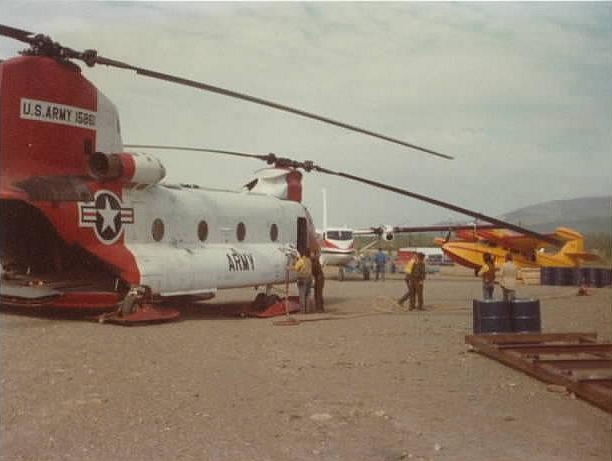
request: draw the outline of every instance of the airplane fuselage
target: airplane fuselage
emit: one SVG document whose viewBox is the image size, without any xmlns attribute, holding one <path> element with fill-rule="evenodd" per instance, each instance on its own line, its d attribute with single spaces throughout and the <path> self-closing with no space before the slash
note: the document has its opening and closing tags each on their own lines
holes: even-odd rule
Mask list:
<svg viewBox="0 0 612 461">
<path fill-rule="evenodd" d="M 349 229 L 341 228 L 343 229 L 327 229 L 321 233 L 321 241 L 320 246 L 321 250 L 321 264 L 325 266 L 345 266 L 355 260 L 356 255 L 356 251 L 354 247 L 354 243 L 353 232 Z"/>
</svg>

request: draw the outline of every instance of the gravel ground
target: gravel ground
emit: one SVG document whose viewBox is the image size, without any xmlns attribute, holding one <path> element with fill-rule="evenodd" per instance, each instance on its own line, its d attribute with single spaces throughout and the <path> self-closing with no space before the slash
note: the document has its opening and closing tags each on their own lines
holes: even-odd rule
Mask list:
<svg viewBox="0 0 612 461">
<path fill-rule="evenodd" d="M 471 300 L 481 294 L 480 282 L 463 271 L 444 272 L 428 277 L 425 290 L 426 312 L 385 313 L 388 298 L 398 298 L 405 289 L 399 275 L 390 275 L 385 282 L 328 279 L 325 291 L 328 313 L 292 316 L 302 321 L 296 326 L 276 326 L 273 319 L 219 317 L 211 308 L 185 309 L 179 322 L 142 327 L 123 327 L 82 320 L 33 317 L 7 312 L 0 313 L 1 351 L 1 431 L 0 460 L 220 460 L 494 460 L 610 460 L 612 451 L 612 416 L 582 400 L 547 390 L 546 384 L 469 350 L 463 338 L 472 331 Z M 544 332 L 597 331 L 600 341 L 612 338 L 612 289 L 593 289 L 590 296 L 578 298 L 574 287 L 519 286 L 519 296 L 540 298 Z M 253 289 L 222 292 L 214 302 L 250 301 L 254 296 Z"/>
</svg>

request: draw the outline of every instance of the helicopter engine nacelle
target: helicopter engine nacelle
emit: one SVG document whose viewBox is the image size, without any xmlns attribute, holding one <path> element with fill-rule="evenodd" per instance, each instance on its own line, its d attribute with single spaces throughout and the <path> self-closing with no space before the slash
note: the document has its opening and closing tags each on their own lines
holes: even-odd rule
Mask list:
<svg viewBox="0 0 612 461">
<path fill-rule="evenodd" d="M 257 172 L 256 178 L 245 185 L 245 189 L 256 193 L 260 193 L 280 198 L 280 199 L 301 202 L 302 196 L 302 188 L 301 184 L 302 174 L 298 171 L 294 169 L 278 168 L 265 168 Z"/>
<path fill-rule="evenodd" d="M 100 181 L 118 181 L 122 183 L 127 187 L 147 187 L 158 183 L 165 177 L 166 171 L 162 163 L 155 157 L 149 154 L 141 153 L 116 153 L 108 154 L 100 152 L 96 152 L 90 156 L 89 167 L 90 173 L 93 178 Z"/>
</svg>

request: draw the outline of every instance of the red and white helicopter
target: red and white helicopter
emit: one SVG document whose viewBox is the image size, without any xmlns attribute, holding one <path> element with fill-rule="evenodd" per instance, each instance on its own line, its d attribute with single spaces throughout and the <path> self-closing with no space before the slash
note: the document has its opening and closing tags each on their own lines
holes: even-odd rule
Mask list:
<svg viewBox="0 0 612 461">
<path fill-rule="evenodd" d="M 450 160 L 450 156 L 394 138 L 257 97 L 147 69 L 100 56 L 95 50 L 78 51 L 61 45 L 45 36 L 0 24 L 0 35 L 29 44 L 20 56 L 0 62 L 0 256 L 2 264 L 1 306 L 66 308 L 76 310 L 114 311 L 119 305 L 123 316 L 133 315 L 139 301 L 166 302 L 211 299 L 217 290 L 253 286 L 267 288 L 256 297 L 263 303 L 272 302 L 271 287 L 295 279 L 296 274 L 288 269 L 288 263 L 298 250 L 318 249 L 317 233 L 310 214 L 302 204 L 301 169 L 345 178 L 423 201 L 544 240 L 550 237 L 441 201 L 369 179 L 278 156 L 176 146 L 147 146 L 215 153 L 262 160 L 271 166 L 261 171 L 240 190 L 221 190 L 191 185 L 164 184 L 165 168 L 152 154 L 125 151 L 116 108 L 84 75 L 73 61 L 79 60 L 90 66 L 98 64 L 133 71 L 137 74 L 232 97 L 313 119 Z M 388 236 L 402 228 L 371 228 L 372 233 Z"/>
<path fill-rule="evenodd" d="M 81 74 L 81 69 L 72 61 L 79 60 L 90 66 L 98 64 L 134 71 L 138 74 L 225 95 L 289 112 L 446 158 L 452 157 L 368 130 L 241 93 L 134 66 L 98 55 L 95 50 L 78 51 L 65 47 L 45 36 L 0 24 L 0 35 L 27 43 L 30 48 L 0 63 L 0 145 L 1 167 L 0 214 L 0 253 L 3 271 L 0 292 L 2 305 L 104 310 L 113 310 L 119 305 L 125 306 L 124 315 L 133 312 L 135 300 L 143 296 L 154 301 L 210 299 L 220 289 L 254 286 L 270 288 L 296 278 L 288 269 L 288 260 L 297 251 L 318 246 L 312 218 L 302 203 L 301 174 L 297 168 L 337 174 L 308 162 L 299 162 L 269 154 L 261 155 L 209 149 L 191 149 L 263 160 L 270 165 L 240 190 L 217 190 L 190 185 L 164 184 L 165 168 L 152 154 L 126 151 L 122 141 L 118 113 L 111 101 Z"/>
</svg>

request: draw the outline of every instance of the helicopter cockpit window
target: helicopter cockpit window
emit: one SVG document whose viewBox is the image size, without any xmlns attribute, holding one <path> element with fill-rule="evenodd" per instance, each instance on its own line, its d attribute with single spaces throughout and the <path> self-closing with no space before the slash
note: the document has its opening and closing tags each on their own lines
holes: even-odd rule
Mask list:
<svg viewBox="0 0 612 461">
<path fill-rule="evenodd" d="M 157 218 L 153 221 L 152 228 L 152 235 L 154 240 L 158 242 L 162 240 L 164 235 L 164 224 L 162 220 L 158 218 Z"/>
<path fill-rule="evenodd" d="M 236 233 L 237 238 L 240 242 L 244 241 L 244 240 L 246 236 L 246 227 L 244 223 L 240 222 L 237 226 Z"/>
<path fill-rule="evenodd" d="M 199 222 L 197 231 L 199 240 L 203 242 L 207 240 L 208 234 L 208 226 L 207 221 L 203 220 Z"/>
<path fill-rule="evenodd" d="M 349 240 L 353 239 L 353 236 L 352 231 L 327 231 L 326 234 L 326 238 L 332 240 L 338 240 L 340 241 L 345 240 Z"/>
<path fill-rule="evenodd" d="M 270 228 L 270 238 L 272 242 L 276 242 L 278 239 L 278 226 L 274 223 L 273 223 Z"/>
</svg>

